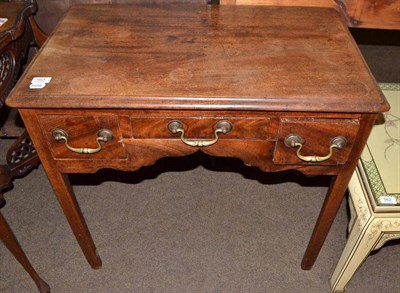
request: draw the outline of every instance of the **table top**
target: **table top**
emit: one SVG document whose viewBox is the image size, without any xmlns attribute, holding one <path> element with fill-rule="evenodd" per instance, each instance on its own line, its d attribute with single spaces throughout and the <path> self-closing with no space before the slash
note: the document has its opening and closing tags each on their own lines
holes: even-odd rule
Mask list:
<svg viewBox="0 0 400 293">
<path fill-rule="evenodd" d="M 31 3 L 26 2 L 22 1 L 16 2 L 0 2 L 0 19 L 3 19 L 0 22 L 0 53 L 2 48 L 3 43 L 15 40 L 23 33 L 25 28 L 23 23 L 26 17 L 36 12 L 37 6 L 35 2 Z"/>
<path fill-rule="evenodd" d="M 26 5 L 24 3 L 20 2 L 0 2 L 0 18 L 6 19 L 8 20 L 0 25 L 0 36 L 7 31 L 16 25 L 17 20 L 19 15 L 22 10 Z"/>
<path fill-rule="evenodd" d="M 8 105 L 21 108 L 74 108 L 175 109 L 301 111 L 372 113 L 387 111 L 388 105 L 340 16 L 335 10 L 322 8 L 237 6 L 177 5 L 90 5 L 73 6 L 24 75 L 8 99 Z M 33 77 L 52 77 L 51 81 L 40 89 L 30 89 Z"/>
</svg>

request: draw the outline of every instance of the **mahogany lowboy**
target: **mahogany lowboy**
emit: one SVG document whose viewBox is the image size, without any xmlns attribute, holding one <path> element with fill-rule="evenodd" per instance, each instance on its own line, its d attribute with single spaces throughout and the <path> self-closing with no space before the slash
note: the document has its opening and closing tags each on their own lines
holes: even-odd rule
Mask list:
<svg viewBox="0 0 400 293">
<path fill-rule="evenodd" d="M 295 169 L 307 174 L 332 175 L 333 180 L 303 259 L 302 269 L 310 269 L 315 262 L 342 200 L 348 183 L 377 114 L 389 108 L 339 14 L 332 9 L 279 7 L 166 5 L 158 6 L 100 5 L 81 5 L 73 7 L 44 46 L 7 101 L 9 105 L 19 109 L 58 199 L 73 231 L 87 259 L 93 268 L 101 267 L 100 259 L 67 177 L 68 173 L 91 173 L 103 168 L 130 170 L 153 164 L 161 157 L 188 155 L 200 150 L 210 155 L 240 158 L 246 164 L 270 172 Z M 51 81 L 39 89 L 30 89 L 33 77 L 52 77 Z"/>
</svg>

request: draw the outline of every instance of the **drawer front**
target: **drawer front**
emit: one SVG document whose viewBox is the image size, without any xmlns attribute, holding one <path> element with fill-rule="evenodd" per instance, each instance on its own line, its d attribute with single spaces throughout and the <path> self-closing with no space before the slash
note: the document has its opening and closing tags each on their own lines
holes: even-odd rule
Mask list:
<svg viewBox="0 0 400 293">
<path fill-rule="evenodd" d="M 344 164 L 348 159 L 360 126 L 358 119 L 336 119 L 288 118 L 281 118 L 280 122 L 278 138 L 274 155 L 274 164 L 303 164 L 326 165 L 335 165 Z M 301 144 L 293 145 L 293 138 Z M 331 147 L 336 144 L 339 147 Z"/>
<path fill-rule="evenodd" d="M 175 133 L 169 129 L 169 125 L 172 121 L 179 122 L 183 129 L 185 138 L 192 140 L 206 140 L 213 139 L 215 135 L 214 132 L 218 127 L 218 123 L 222 121 L 227 122 L 232 126 L 229 132 L 219 135 L 219 139 L 256 139 L 267 140 L 276 139 L 278 122 L 277 118 L 259 117 L 247 118 L 223 116 L 219 117 L 180 117 L 172 116 L 170 117 L 130 117 L 131 122 L 133 138 L 144 139 L 176 139 L 180 137 L 179 133 Z"/>
<path fill-rule="evenodd" d="M 114 115 L 94 116 L 96 115 L 61 115 L 39 114 L 38 118 L 52 154 L 55 159 L 91 159 L 95 160 L 110 159 L 124 159 L 128 157 L 124 146 L 122 142 L 122 137 L 119 125 L 118 116 Z M 106 141 L 98 141 L 98 137 L 111 134 L 113 138 L 110 140 L 108 136 Z M 63 134 L 67 139 L 62 138 L 57 140 L 54 135 L 54 130 L 58 130 L 58 134 Z M 100 130 L 108 130 L 104 132 L 100 133 Z M 76 153 L 78 152 L 83 150 L 83 153 Z M 71 148 L 69 149 L 66 144 Z"/>
</svg>

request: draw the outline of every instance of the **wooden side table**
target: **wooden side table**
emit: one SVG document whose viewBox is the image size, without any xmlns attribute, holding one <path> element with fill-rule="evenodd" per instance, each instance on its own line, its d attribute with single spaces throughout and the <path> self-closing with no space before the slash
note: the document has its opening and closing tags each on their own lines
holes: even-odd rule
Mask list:
<svg viewBox="0 0 400 293">
<path fill-rule="evenodd" d="M 349 184 L 349 203 L 351 214 L 351 220 L 349 224 L 349 234 L 347 242 L 330 281 L 332 292 L 344 292 L 346 285 L 372 251 L 380 249 L 387 241 L 400 238 L 400 127 L 400 84 L 381 84 L 383 91 L 391 106 L 390 112 L 385 113 L 379 124 L 374 127 L 355 171 Z"/>
<path fill-rule="evenodd" d="M 46 43 L 7 101 L 8 105 L 18 108 L 33 141 L 60 204 L 89 264 L 94 268 L 101 267 L 101 261 L 67 176 L 71 173 L 94 173 L 102 167 L 130 171 L 155 163 L 158 159 L 169 156 L 184 156 L 200 151 L 213 156 L 235 157 L 266 172 L 274 172 L 293 169 L 312 175 L 330 175 L 333 179 L 302 261 L 302 269 L 311 269 L 321 249 L 344 196 L 347 186 L 378 113 L 388 110 L 389 106 L 369 70 L 340 15 L 333 9 L 277 7 L 179 5 L 77 5 L 72 8 Z"/>
<path fill-rule="evenodd" d="M 2 25 L 0 27 L 0 107 L 4 105 L 4 101 L 14 86 L 18 78 L 30 44 L 34 41 L 39 45 L 43 44 L 45 37 L 36 24 L 32 16 L 37 10 L 36 2 L 26 1 L 24 2 L 0 2 L 0 15 Z M 7 153 L 7 165 L 0 165 L 0 207 L 4 206 L 5 202 L 2 194 L 3 190 L 9 187 L 12 183 L 13 178 L 25 175 L 38 165 L 39 161 L 36 151 L 26 131 L 12 146 Z M 0 238 L 12 253 L 30 275 L 35 282 L 40 292 L 50 292 L 50 287 L 43 281 L 30 263 L 7 222 L 0 212 Z"/>
</svg>

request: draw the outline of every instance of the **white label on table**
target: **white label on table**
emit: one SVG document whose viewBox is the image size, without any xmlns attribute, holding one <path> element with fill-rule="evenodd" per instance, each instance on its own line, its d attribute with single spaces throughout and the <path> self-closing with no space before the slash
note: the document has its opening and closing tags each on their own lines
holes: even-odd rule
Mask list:
<svg viewBox="0 0 400 293">
<path fill-rule="evenodd" d="M 0 26 L 1 26 L 9 20 L 6 18 L 0 18 Z"/>
<path fill-rule="evenodd" d="M 31 89 L 41 89 L 45 87 L 50 82 L 52 78 L 50 77 L 33 77 L 31 83 L 29 87 Z"/>
<path fill-rule="evenodd" d="M 29 87 L 31 89 L 41 89 L 45 87 L 47 85 L 44 83 L 31 83 Z"/>
<path fill-rule="evenodd" d="M 31 82 L 33 84 L 37 84 L 44 83 L 46 84 L 50 82 L 52 78 L 50 77 L 34 77 Z"/>
<path fill-rule="evenodd" d="M 380 196 L 379 199 L 381 204 L 397 205 L 397 201 L 396 197 L 390 196 Z"/>
</svg>

